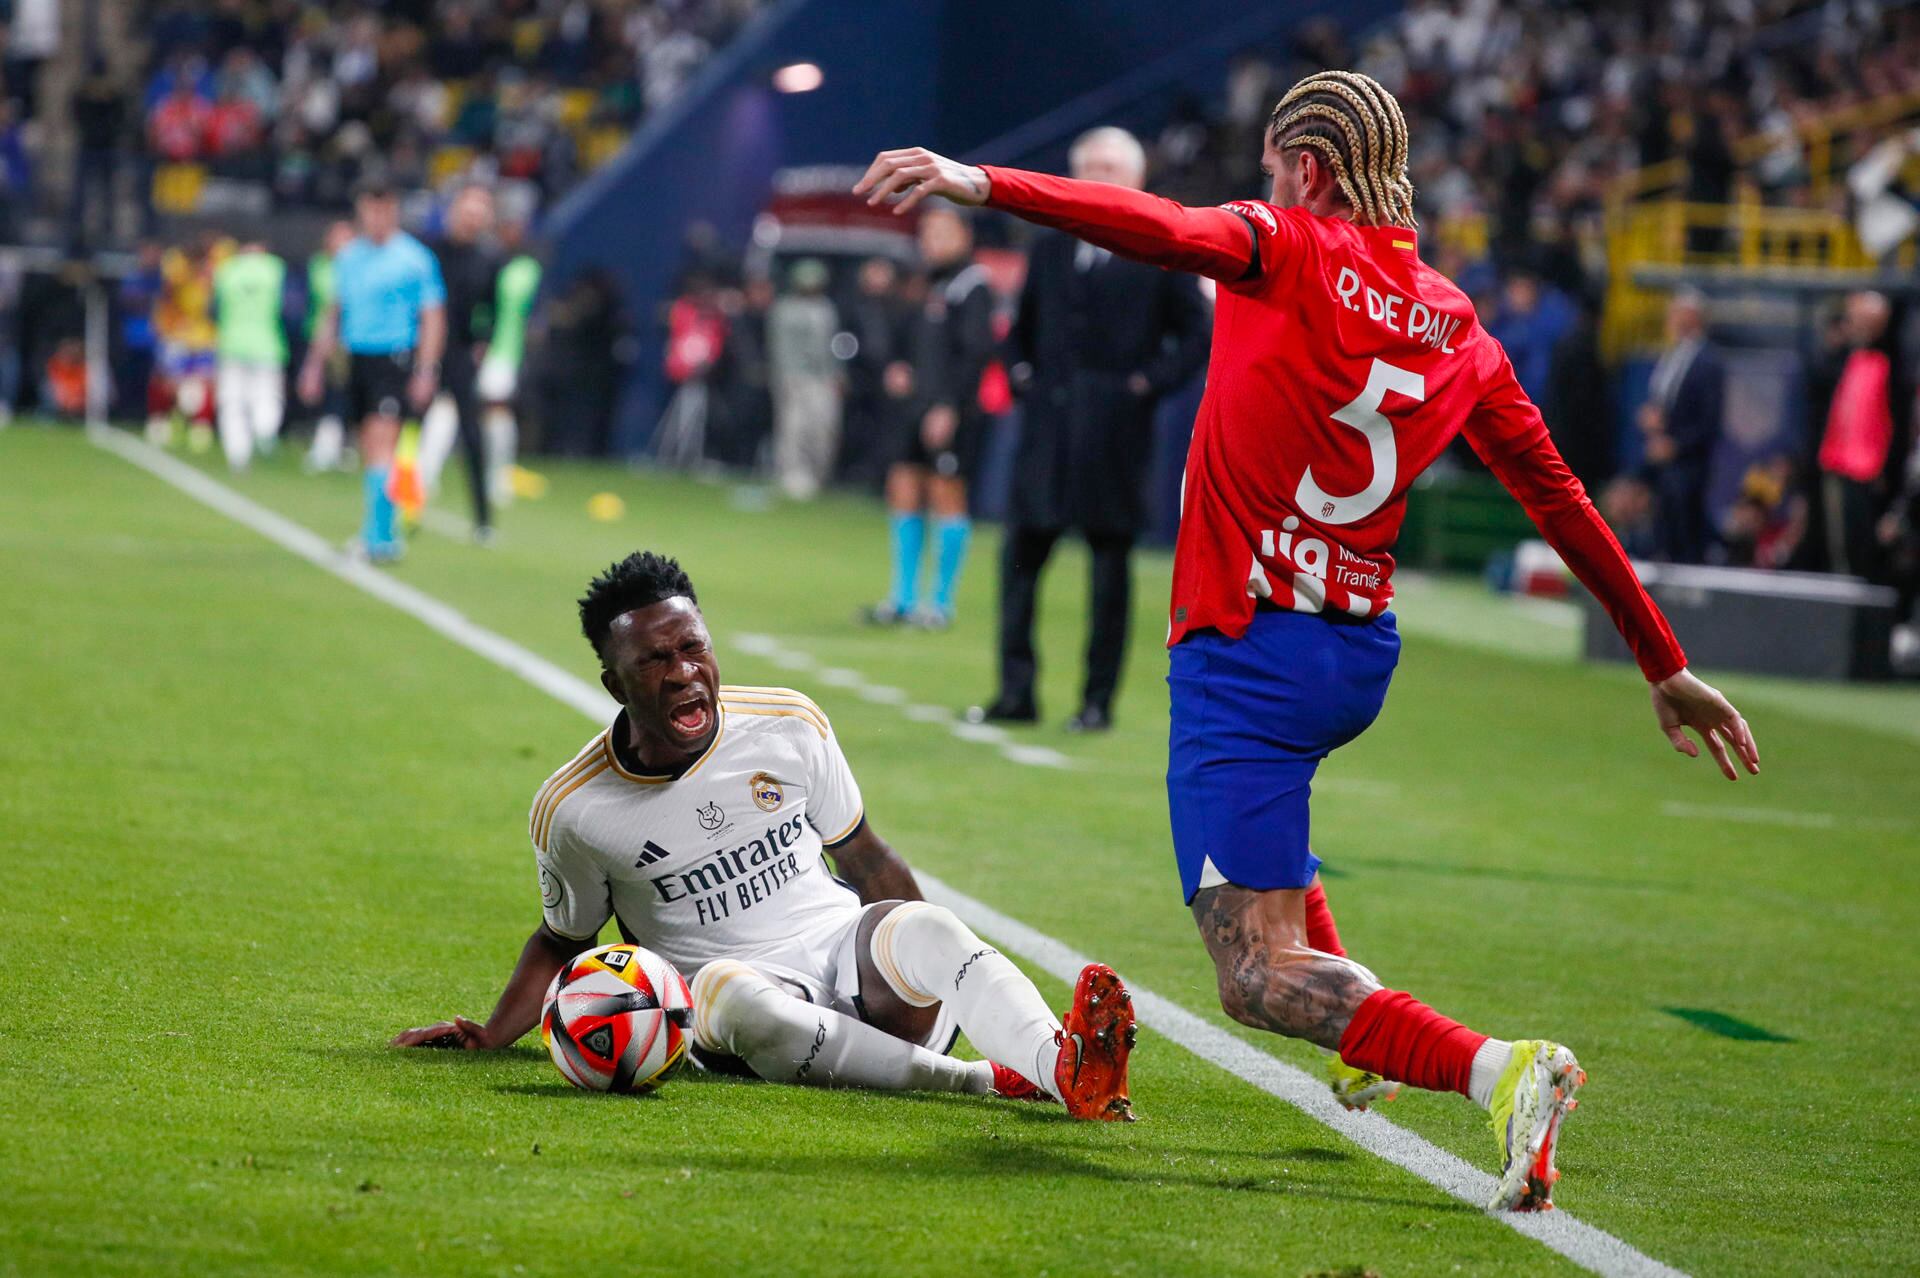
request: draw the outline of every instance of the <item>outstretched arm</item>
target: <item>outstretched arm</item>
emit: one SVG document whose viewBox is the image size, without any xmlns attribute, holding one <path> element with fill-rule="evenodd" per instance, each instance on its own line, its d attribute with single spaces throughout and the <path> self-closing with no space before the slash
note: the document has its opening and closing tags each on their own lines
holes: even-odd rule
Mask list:
<svg viewBox="0 0 1920 1278">
<path fill-rule="evenodd" d="M 897 196 L 896 213 L 909 211 L 930 195 L 940 195 L 965 206 L 991 205 L 1042 225 L 1055 227 L 1125 257 L 1234 284 L 1258 275 L 1260 267 L 1253 231 L 1241 215 L 1222 208 L 1196 208 L 1127 188 L 995 166 L 966 165 L 919 147 L 880 152 L 853 191 L 875 205 Z"/>
<path fill-rule="evenodd" d="M 1736 753 L 1750 774 L 1759 773 L 1758 751 L 1745 720 L 1724 696 L 1689 672 L 1684 653 L 1663 615 L 1644 589 L 1628 557 L 1555 447 L 1538 411 L 1519 386 L 1499 345 L 1487 338 L 1486 391 L 1464 430 L 1469 442 L 1528 513 L 1544 537 L 1604 607 L 1633 652 L 1648 684 L 1658 723 L 1676 751 L 1698 758 L 1699 749 L 1682 730 L 1690 727 L 1702 738 L 1728 780 L 1738 779 L 1732 756 Z"/>
<path fill-rule="evenodd" d="M 427 1026 L 405 1030 L 390 1041 L 395 1047 L 433 1047 L 481 1050 L 510 1046 L 538 1024 L 545 991 L 570 957 L 592 944 L 559 936 L 543 921 L 529 938 L 489 1020 L 484 1026 L 462 1016 Z"/>
</svg>

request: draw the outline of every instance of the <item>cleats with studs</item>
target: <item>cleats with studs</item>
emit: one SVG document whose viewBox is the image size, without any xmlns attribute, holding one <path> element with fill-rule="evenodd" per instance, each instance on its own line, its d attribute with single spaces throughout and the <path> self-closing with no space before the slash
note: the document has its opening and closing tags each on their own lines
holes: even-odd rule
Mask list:
<svg viewBox="0 0 1920 1278">
<path fill-rule="evenodd" d="M 1501 1144 L 1504 1157 L 1503 1171 L 1488 1210 L 1499 1211 L 1544 1211 L 1553 1209 L 1551 1194 L 1560 1174 L 1553 1163 L 1560 1122 L 1577 1107 L 1576 1092 L 1587 1080 L 1572 1051 L 1557 1043 L 1541 1040 L 1515 1041 L 1509 1063 L 1494 1087 L 1489 1124 Z"/>
<path fill-rule="evenodd" d="M 1390 1102 L 1397 1097 L 1401 1085 L 1375 1073 L 1346 1064 L 1336 1054 L 1329 1058 L 1328 1072 L 1331 1091 L 1343 1107 L 1350 1111 L 1366 1111 L 1375 1102 Z"/>
<path fill-rule="evenodd" d="M 1128 1094 L 1128 1060 L 1137 1032 L 1131 998 L 1117 974 L 1104 964 L 1089 964 L 1076 981 L 1073 1000 L 1059 1032 L 1060 1052 L 1055 1069 L 1055 1089 L 1074 1118 L 1103 1121 L 1130 1121 L 1134 1119 Z"/>
</svg>

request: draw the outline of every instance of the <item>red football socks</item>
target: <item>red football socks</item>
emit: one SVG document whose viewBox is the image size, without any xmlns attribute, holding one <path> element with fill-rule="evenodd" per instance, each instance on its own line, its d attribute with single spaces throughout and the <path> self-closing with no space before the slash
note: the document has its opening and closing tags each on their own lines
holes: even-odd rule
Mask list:
<svg viewBox="0 0 1920 1278">
<path fill-rule="evenodd" d="M 1342 1038 L 1338 1054 L 1346 1064 L 1424 1089 L 1468 1095 L 1474 1057 L 1486 1037 L 1442 1015 L 1405 992 L 1381 989 L 1367 998 L 1356 1010 Z"/>
<path fill-rule="evenodd" d="M 1305 918 L 1308 944 L 1312 949 L 1342 957 L 1346 955 L 1322 885 L 1316 880 L 1307 890 L 1305 898 Z"/>
</svg>

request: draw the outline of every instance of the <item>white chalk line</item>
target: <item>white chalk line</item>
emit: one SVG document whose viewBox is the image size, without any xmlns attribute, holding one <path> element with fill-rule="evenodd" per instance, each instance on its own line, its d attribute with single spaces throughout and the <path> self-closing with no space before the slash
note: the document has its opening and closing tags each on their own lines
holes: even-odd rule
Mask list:
<svg viewBox="0 0 1920 1278">
<path fill-rule="evenodd" d="M 101 446 L 310 563 L 412 617 L 453 642 L 529 683 L 602 725 L 615 707 L 604 691 L 475 622 L 425 592 L 339 553 L 318 535 L 123 431 L 93 430 L 88 436 Z M 1494 1177 L 1376 1114 L 1351 1114 L 1340 1107 L 1320 1079 L 1259 1049 L 1175 1003 L 1139 986 L 1131 989 L 1141 1023 L 1190 1052 L 1291 1105 L 1365 1149 L 1411 1173 L 1456 1199 L 1480 1207 L 1491 1197 Z M 1489 1218 L 1537 1241 L 1584 1268 L 1608 1278 L 1679 1278 L 1680 1273 L 1618 1238 L 1561 1210 L 1549 1213 L 1497 1213 Z M 1071 983 L 1090 959 L 1060 942 L 920 871 L 915 872 L 929 899 L 947 906 L 977 929 L 1061 981 Z"/>
<path fill-rule="evenodd" d="M 913 722 L 943 727 L 956 739 L 994 748 L 1004 759 L 1025 766 L 1070 769 L 1077 765 L 1069 756 L 1050 747 L 1018 743 L 1006 729 L 990 724 L 968 722 L 944 707 L 914 701 L 905 689 L 869 682 L 857 671 L 841 667 L 820 665 L 810 654 L 777 637 L 758 633 L 733 634 L 733 646 L 787 671 L 814 672 L 825 684 L 846 690 L 867 702 L 894 707 L 903 717 Z"/>
</svg>

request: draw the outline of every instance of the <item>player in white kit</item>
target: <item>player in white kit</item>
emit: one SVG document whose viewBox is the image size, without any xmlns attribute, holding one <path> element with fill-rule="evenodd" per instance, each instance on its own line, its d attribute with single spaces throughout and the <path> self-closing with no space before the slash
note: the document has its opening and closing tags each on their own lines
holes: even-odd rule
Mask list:
<svg viewBox="0 0 1920 1278">
<path fill-rule="evenodd" d="M 692 585 L 674 560 L 637 552 L 595 579 L 581 602 L 582 627 L 602 661 L 602 683 L 624 709 L 536 795 L 529 822 L 545 912 L 486 1025 L 462 1017 L 401 1033 L 395 1045 L 483 1048 L 509 1045 L 536 1025 L 545 989 L 566 961 L 591 946 L 610 918 L 626 940 L 650 947 L 692 977 L 696 1058 L 715 1068 L 740 1067 L 773 1082 L 1053 1097 L 1082 1119 L 1128 1119 L 1127 1061 L 1134 1034 L 1131 1000 L 1112 969 L 1095 963 L 1082 971 L 1063 1027 L 1026 976 L 949 911 L 923 901 L 910 869 L 866 821 L 860 791 L 826 717 L 808 697 L 786 689 L 723 686 Z M 965 1063 L 945 1054 L 961 1031 L 988 1060 Z"/>
</svg>

